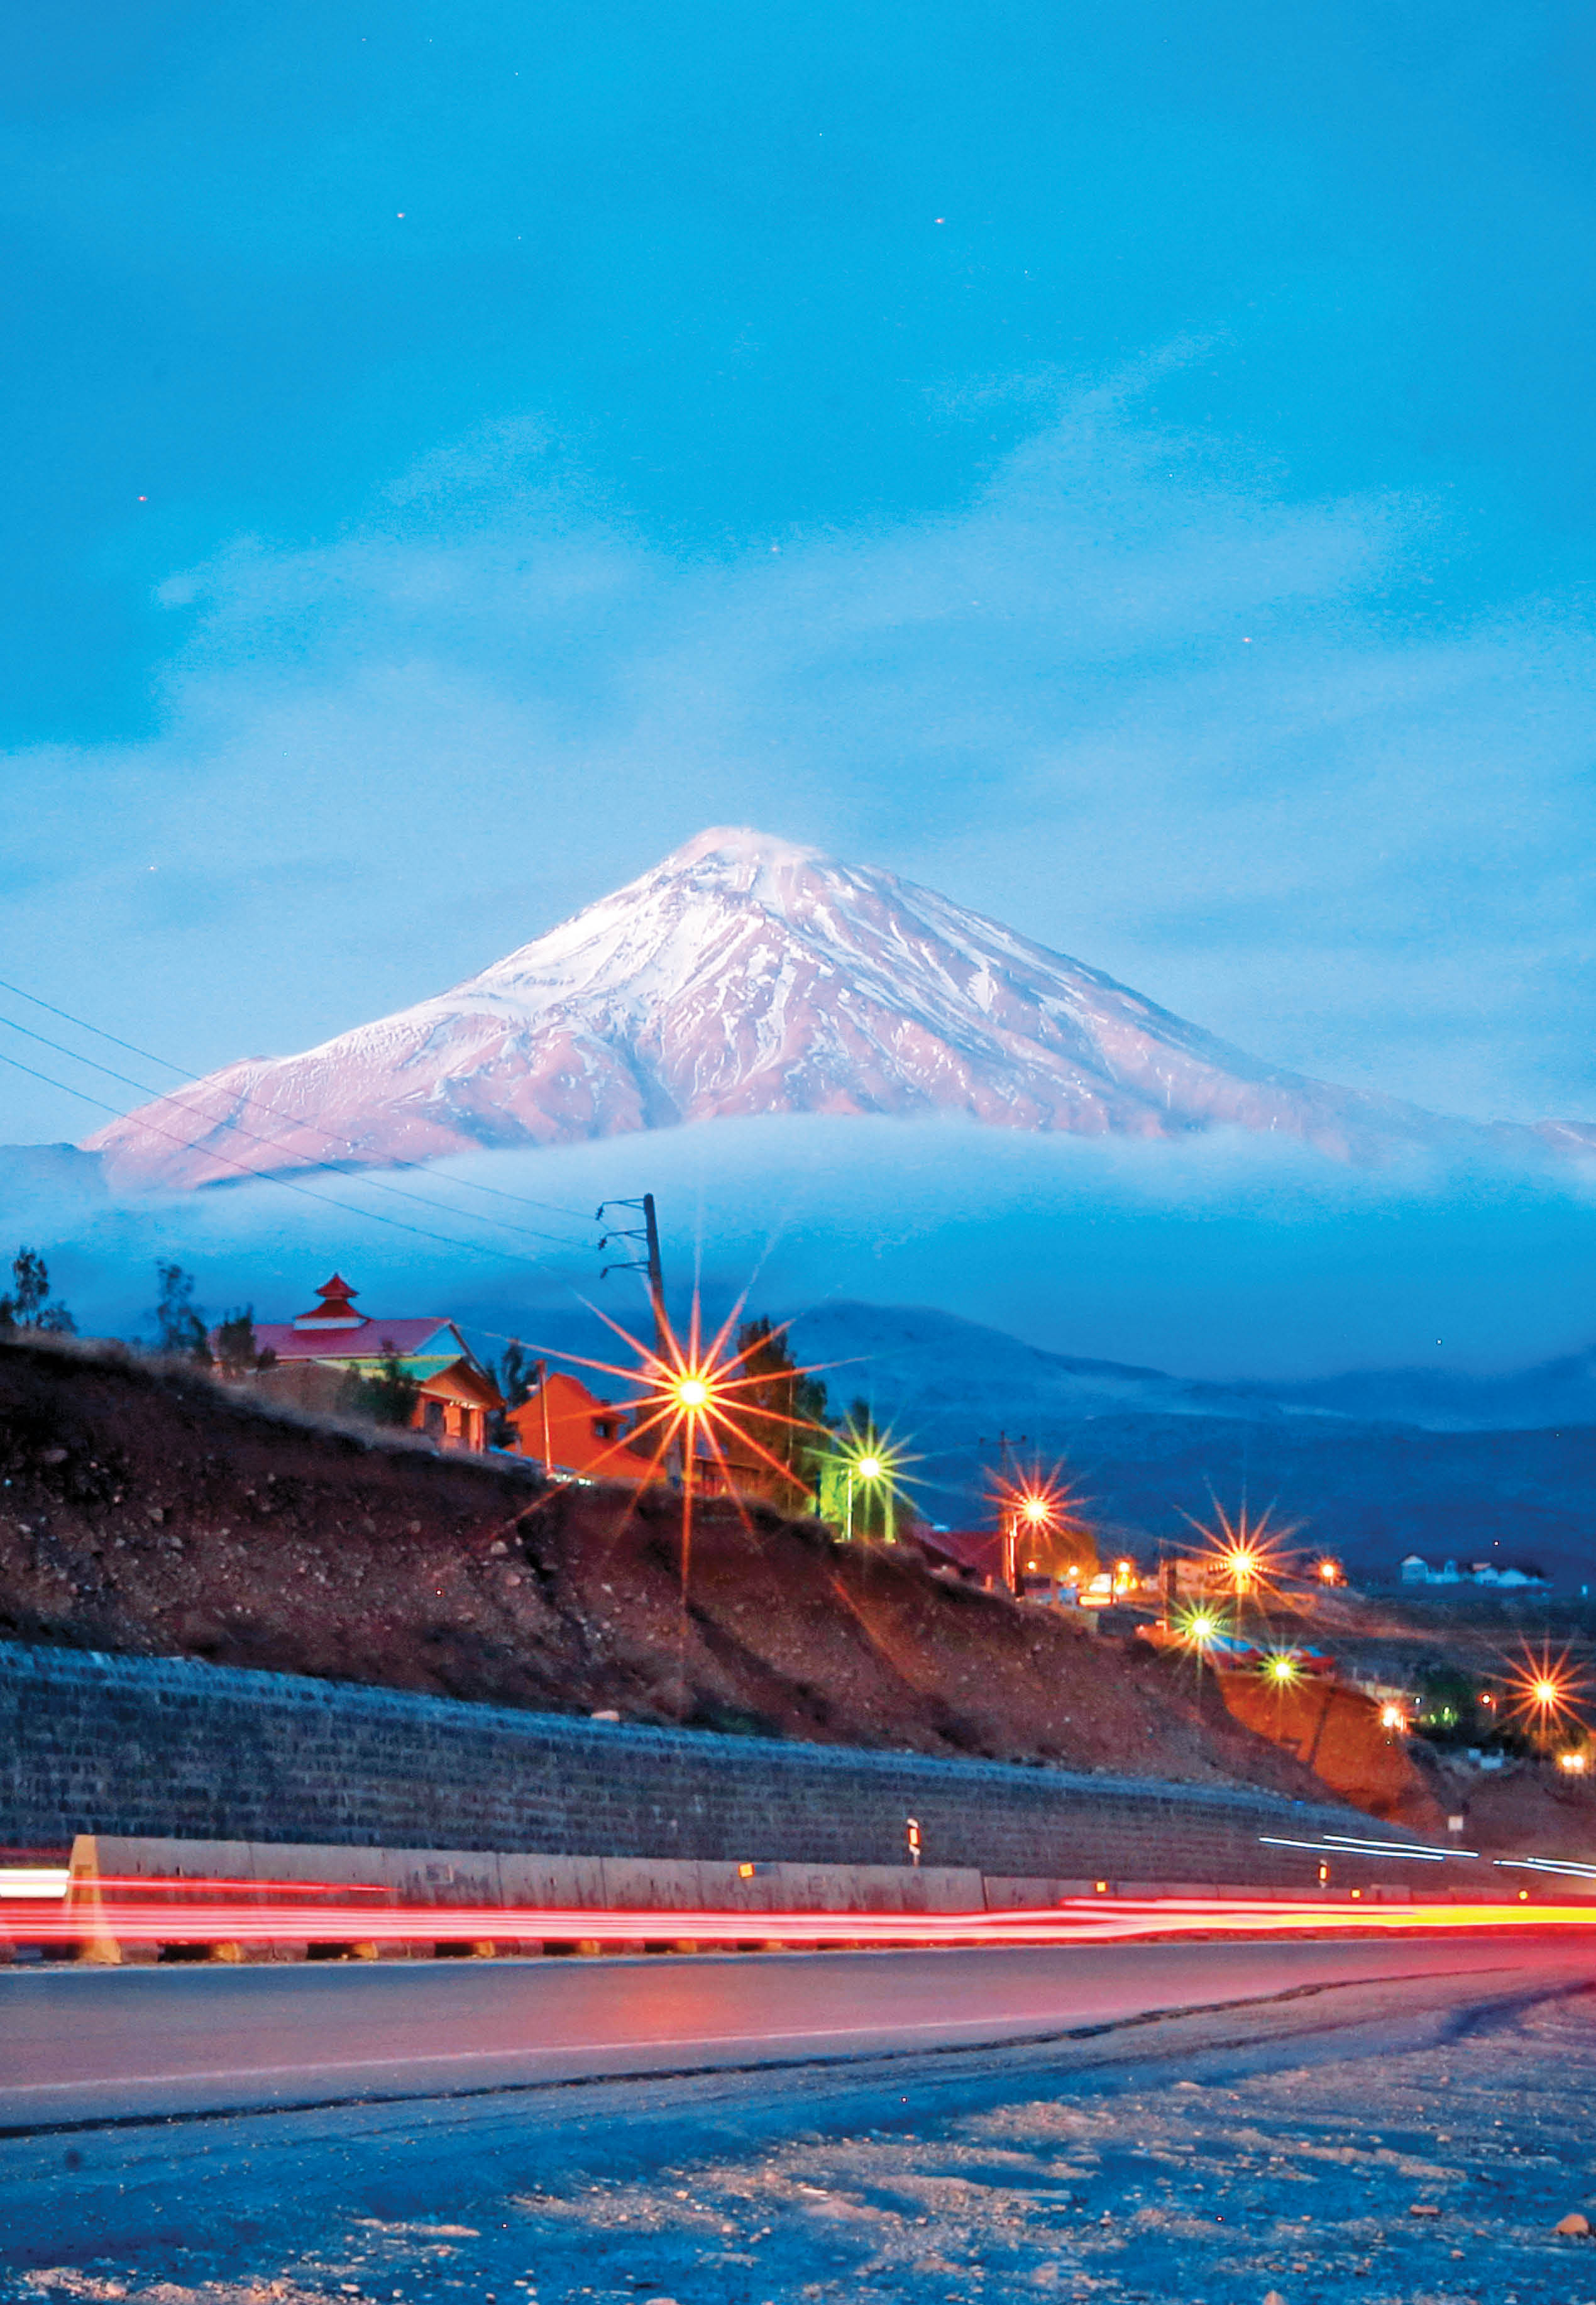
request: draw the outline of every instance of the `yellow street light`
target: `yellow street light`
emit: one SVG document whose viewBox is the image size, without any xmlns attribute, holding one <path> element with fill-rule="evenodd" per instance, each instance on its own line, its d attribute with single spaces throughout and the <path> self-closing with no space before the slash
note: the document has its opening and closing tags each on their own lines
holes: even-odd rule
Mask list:
<svg viewBox="0 0 1596 2305">
<path fill-rule="evenodd" d="M 1228 1575 L 1233 1591 L 1241 1595 L 1252 1594 L 1258 1578 L 1260 1563 L 1257 1552 L 1250 1547 L 1238 1545 L 1231 1548 L 1222 1556 L 1223 1565 Z"/>
<path fill-rule="evenodd" d="M 1006 1589 L 1018 1595 L 1022 1578 L 1021 1535 L 1033 1543 L 1041 1538 L 1058 1539 L 1075 1518 L 1075 1501 L 1057 1466 L 1047 1475 L 1037 1463 L 1027 1468 L 1006 1464 L 987 1493 L 998 1512 L 1001 1550 L 1001 1578 Z M 1032 1570 L 1038 1564 L 1026 1564 Z"/>
<path fill-rule="evenodd" d="M 1193 1521 L 1193 1526 L 1209 1544 L 1204 1563 L 1216 1582 L 1235 1600 L 1247 1603 L 1273 1590 L 1282 1574 L 1284 1548 L 1295 1530 L 1272 1527 L 1269 1512 L 1253 1516 L 1244 1505 L 1233 1516 L 1215 1501 L 1215 1527 Z"/>
</svg>

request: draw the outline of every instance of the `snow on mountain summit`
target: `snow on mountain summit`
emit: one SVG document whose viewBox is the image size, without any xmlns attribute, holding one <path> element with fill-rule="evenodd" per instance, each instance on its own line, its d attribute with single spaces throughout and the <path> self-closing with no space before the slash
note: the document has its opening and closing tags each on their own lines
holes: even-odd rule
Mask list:
<svg viewBox="0 0 1596 2305">
<path fill-rule="evenodd" d="M 446 992 L 288 1059 L 246 1060 L 114 1123 L 91 1140 L 121 1183 L 183 1187 L 335 1160 L 372 1167 L 486 1148 L 560 1143 L 717 1118 L 776 1113 L 950 1115 L 1010 1128 L 1167 1138 L 1222 1125 L 1296 1136 L 1338 1158 L 1365 1158 L 1446 1128 L 1408 1105 L 1317 1083 L 1256 1062 L 1099 973 L 916 885 L 747 829 L 703 831 L 648 872 Z"/>
</svg>

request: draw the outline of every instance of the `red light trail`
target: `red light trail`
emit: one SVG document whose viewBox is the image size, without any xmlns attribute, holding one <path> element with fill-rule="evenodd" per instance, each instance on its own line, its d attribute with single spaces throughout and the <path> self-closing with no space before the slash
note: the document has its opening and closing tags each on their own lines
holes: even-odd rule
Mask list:
<svg viewBox="0 0 1596 2305">
<path fill-rule="evenodd" d="M 1559 1931 L 1596 1928 L 1596 1903 L 1533 1905 L 1489 1897 L 1465 1902 L 1353 1902 L 1306 1894 L 1299 1899 L 1081 1897 L 1049 1907 L 930 1913 L 575 1908 L 535 1906 L 418 1906 L 346 1901 L 381 1892 L 333 1884 L 109 1878 L 79 1883 L 66 1899 L 29 1899 L 30 1910 L 10 1915 L 7 1931 L 22 1943 L 47 1945 L 110 1940 L 179 1944 L 309 1941 L 326 1944 L 544 1942 L 598 1944 L 616 1952 L 671 1940 L 731 1947 L 754 1941 L 807 1948 L 867 1942 L 871 1946 L 1048 1945 L 1222 1934 L 1264 1938 L 1338 1932 L 1446 1932 L 1530 1927 Z"/>
</svg>

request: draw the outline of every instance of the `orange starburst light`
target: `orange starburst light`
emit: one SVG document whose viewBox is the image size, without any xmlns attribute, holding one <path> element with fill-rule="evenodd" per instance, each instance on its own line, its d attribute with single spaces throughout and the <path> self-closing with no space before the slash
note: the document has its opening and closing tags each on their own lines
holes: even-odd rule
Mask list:
<svg viewBox="0 0 1596 2305">
<path fill-rule="evenodd" d="M 1585 1676 L 1571 1663 L 1566 1648 L 1554 1657 L 1547 1646 L 1534 1654 L 1526 1647 L 1514 1666 L 1506 1683 L 1506 1714 L 1528 1727 L 1536 1742 L 1542 1744 L 1571 1725 L 1583 1725 L 1579 1705 L 1588 1692 Z"/>
<path fill-rule="evenodd" d="M 1202 1563 L 1220 1589 L 1238 1602 L 1257 1601 L 1273 1595 L 1285 1570 L 1286 1545 L 1295 1529 L 1272 1527 L 1269 1510 L 1253 1517 L 1244 1503 L 1234 1517 L 1215 1501 L 1213 1526 L 1193 1521 L 1193 1526 L 1206 1542 Z"/>
<path fill-rule="evenodd" d="M 822 1430 L 808 1419 L 785 1414 L 765 1399 L 773 1382 L 769 1371 L 751 1369 L 750 1360 L 783 1330 L 768 1331 L 743 1350 L 732 1349 L 731 1341 L 746 1302 L 740 1297 L 718 1330 L 706 1341 L 696 1293 L 685 1338 L 660 1313 L 654 1346 L 646 1345 L 598 1307 L 590 1307 L 636 1357 L 631 1365 L 567 1355 L 549 1355 L 643 1388 L 632 1405 L 633 1423 L 612 1445 L 618 1468 L 639 1453 L 649 1453 L 649 1480 L 675 1482 L 682 1498 L 682 1584 L 684 1597 L 689 1576 L 695 1494 L 709 1486 L 731 1497 L 746 1521 L 734 1467 L 767 1471 L 810 1493 L 792 1465 L 780 1459 L 760 1439 L 754 1423 L 807 1433 Z M 812 1366 L 783 1371 L 782 1381 L 816 1373 Z M 593 1469 L 603 1473 L 602 1456 Z"/>
<path fill-rule="evenodd" d="M 988 1498 L 996 1510 L 1003 1542 L 1004 1578 L 1011 1591 L 1018 1591 L 1020 1544 L 1023 1536 L 1034 1545 L 1040 1540 L 1053 1540 L 1081 1526 L 1079 1501 L 1057 1464 L 1047 1474 L 1035 1463 L 1029 1467 L 989 1476 Z"/>
</svg>

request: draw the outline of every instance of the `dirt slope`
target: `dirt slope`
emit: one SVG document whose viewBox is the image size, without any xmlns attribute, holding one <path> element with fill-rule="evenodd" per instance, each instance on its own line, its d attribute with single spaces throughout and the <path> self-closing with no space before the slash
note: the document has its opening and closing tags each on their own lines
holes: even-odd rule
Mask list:
<svg viewBox="0 0 1596 2305">
<path fill-rule="evenodd" d="M 1447 1812 L 1414 1757 L 1410 1739 L 1380 1725 L 1380 1705 L 1355 1689 L 1319 1680 L 1287 1687 L 1268 1684 L 1258 1673 L 1223 1674 L 1219 1686 L 1233 1716 L 1310 1765 L 1331 1792 L 1354 1806 L 1432 1838 L 1444 1834 Z"/>
<path fill-rule="evenodd" d="M 817 1526 L 757 1513 L 750 1528 L 727 1507 L 700 1510 L 683 1612 L 675 1504 L 598 1490 L 538 1492 L 521 1472 L 260 1409 L 186 1370 L 51 1341 L 0 1342 L 0 1637 L 143 1654 L 174 1654 L 517 1705 L 781 1734 L 819 1741 L 1045 1760 L 1191 1781 L 1250 1782 L 1322 1800 L 1326 1790 L 1298 1762 L 1240 1725 L 1180 1665 L 1038 1611 L 940 1582 L 913 1558 L 835 1545 Z"/>
</svg>

